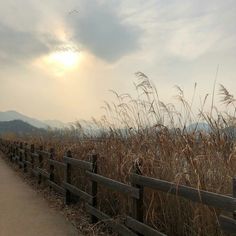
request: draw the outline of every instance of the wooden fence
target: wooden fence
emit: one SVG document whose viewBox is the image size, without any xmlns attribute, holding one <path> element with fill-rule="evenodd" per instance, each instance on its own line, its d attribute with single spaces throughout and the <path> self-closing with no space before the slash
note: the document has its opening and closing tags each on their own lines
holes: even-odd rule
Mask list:
<svg viewBox="0 0 236 236">
<path fill-rule="evenodd" d="M 65 199 L 65 203 L 69 204 L 73 203 L 73 197 L 77 197 L 86 203 L 86 210 L 91 216 L 92 223 L 95 223 L 99 220 L 103 221 L 114 231 L 125 236 L 135 236 L 139 235 L 152 236 L 163 236 L 166 235 L 149 226 L 143 222 L 144 217 L 143 202 L 144 188 L 147 188 L 179 196 L 189 200 L 227 211 L 232 213 L 233 217 L 229 217 L 220 215 L 219 222 L 222 231 L 234 234 L 236 233 L 236 179 L 233 179 L 233 192 L 232 197 L 211 192 L 205 191 L 182 185 L 177 185 L 174 183 L 141 175 L 135 165 L 133 171 L 130 177 L 130 185 L 107 178 L 97 173 L 98 155 L 96 154 L 90 156 L 90 161 L 79 160 L 73 157 L 69 150 L 65 155 L 62 162 L 54 159 L 55 153 L 53 149 L 46 151 L 40 146 L 37 150 L 33 144 L 29 146 L 23 143 L 0 140 L 0 149 L 11 161 L 15 163 L 25 172 L 31 171 L 37 178 L 39 185 L 44 181 L 57 192 L 62 194 Z M 98 184 L 105 187 L 127 195 L 132 199 L 132 215 L 125 217 L 124 221 L 120 222 L 113 221 L 109 216 L 97 208 L 97 202 Z M 72 167 L 83 169 L 90 182 L 91 190 L 87 192 L 73 185 L 71 171 Z M 54 170 L 58 167 L 64 168 L 64 182 L 60 185 L 56 182 L 54 176 Z"/>
</svg>

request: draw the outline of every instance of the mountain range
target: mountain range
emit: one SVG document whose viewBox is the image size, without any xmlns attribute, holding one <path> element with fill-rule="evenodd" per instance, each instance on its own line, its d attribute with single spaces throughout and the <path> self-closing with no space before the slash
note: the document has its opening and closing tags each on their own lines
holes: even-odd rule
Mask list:
<svg viewBox="0 0 236 236">
<path fill-rule="evenodd" d="M 95 135 L 99 132 L 99 128 L 92 122 L 80 120 L 80 121 L 72 123 L 64 123 L 58 120 L 41 120 L 30 117 L 20 113 L 16 111 L 7 111 L 3 112 L 0 112 L 0 133 L 12 132 L 17 134 L 26 133 L 45 132 L 45 129 L 51 128 L 52 129 L 60 129 L 72 127 L 82 127 L 84 133 Z M 186 127 L 186 131 L 189 133 L 194 132 L 203 132 L 210 133 L 213 131 L 209 124 L 203 122 L 201 123 L 193 123 Z M 220 130 L 221 133 L 226 135 L 230 138 L 236 139 L 236 126 L 230 126 L 224 128 Z"/>
<path fill-rule="evenodd" d="M 70 128 L 70 130 L 77 130 L 81 128 L 83 129 L 83 133 L 96 135 L 98 132 L 98 128 L 94 123 L 90 121 L 80 120 L 75 122 L 65 123 L 61 121 L 57 120 L 41 120 L 27 116 L 23 114 L 16 111 L 9 111 L 1 112 L 0 110 L 0 134 L 4 132 L 4 133 L 9 132 L 15 133 L 19 133 L 19 131 L 16 127 L 16 124 L 18 124 L 22 133 L 24 133 L 25 130 L 27 134 L 29 130 L 33 130 L 32 127 L 36 128 L 37 130 L 41 132 L 44 128 L 44 130 L 49 129 L 61 129 Z M 26 125 L 30 125 L 27 128 Z"/>
<path fill-rule="evenodd" d="M 41 120 L 30 117 L 22 114 L 16 111 L 7 111 L 3 112 L 0 112 L 0 122 L 3 121 L 7 121 L 20 120 L 25 122 L 37 128 L 41 128 L 45 129 L 50 127 L 53 128 L 64 128 L 69 126 L 69 124 L 68 123 L 64 123 L 58 120 Z"/>
<path fill-rule="evenodd" d="M 24 135 L 31 134 L 29 135 L 38 134 L 42 134 L 46 132 L 46 130 L 44 129 L 37 128 L 21 120 L 14 120 L 10 121 L 1 121 L 0 124 L 0 134 L 15 134 L 19 136 Z"/>
</svg>

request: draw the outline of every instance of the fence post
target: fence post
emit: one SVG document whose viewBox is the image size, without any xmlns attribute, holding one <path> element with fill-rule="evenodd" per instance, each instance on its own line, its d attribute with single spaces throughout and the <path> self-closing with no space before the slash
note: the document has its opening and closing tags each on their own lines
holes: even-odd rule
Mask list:
<svg viewBox="0 0 236 236">
<path fill-rule="evenodd" d="M 12 144 L 12 153 L 11 162 L 13 163 L 14 162 L 14 158 L 16 154 L 16 150 L 15 143 L 14 141 Z"/>
<path fill-rule="evenodd" d="M 235 176 L 232 180 L 233 194 L 232 193 L 233 198 L 236 198 L 236 178 Z M 233 214 L 234 219 L 236 219 L 236 211 L 234 211 Z"/>
<path fill-rule="evenodd" d="M 22 156 L 23 143 L 21 142 L 20 141 L 19 151 L 18 155 L 19 153 L 19 162 L 18 162 L 20 170 L 22 168 L 22 164 L 21 166 L 22 162 L 22 158 L 23 154 Z"/>
<path fill-rule="evenodd" d="M 43 147 L 44 146 L 40 146 L 39 149 L 39 155 L 38 159 L 39 157 L 38 162 L 39 160 L 38 168 L 42 169 L 43 167 L 43 157 L 41 151 L 42 153 Z M 42 180 L 42 176 L 39 172 L 38 177 L 38 184 L 41 184 Z"/>
<path fill-rule="evenodd" d="M 27 171 L 27 165 L 25 161 L 29 160 L 27 158 L 28 152 L 27 147 L 27 143 L 24 143 L 24 159 L 23 163 L 24 163 L 23 167 L 25 174 Z"/>
<path fill-rule="evenodd" d="M 31 164 L 32 169 L 31 167 L 32 171 L 33 176 L 34 174 L 34 163 L 35 165 L 34 155 L 33 155 L 35 151 L 35 149 L 34 144 L 31 144 L 30 150 Z"/>
<path fill-rule="evenodd" d="M 144 192 L 143 186 L 133 183 L 131 179 L 131 185 L 134 187 L 139 189 L 140 196 L 139 199 L 132 198 L 132 217 L 140 222 L 142 222 L 143 224 L 144 212 L 143 195 L 143 190 Z M 133 165 L 133 173 L 136 174 L 142 175 L 141 170 L 140 170 L 138 161 L 135 161 Z M 143 234 L 138 233 L 138 235 L 140 235 L 141 236 Z"/>
<path fill-rule="evenodd" d="M 13 161 L 14 149 L 13 143 L 10 144 L 11 152 L 9 156 L 10 161 L 12 162 Z"/>
<path fill-rule="evenodd" d="M 97 208 L 97 192 L 98 186 L 97 188 L 97 183 L 96 181 L 92 181 L 91 191 L 92 199 L 92 207 Z M 98 154 L 93 154 L 92 157 L 92 172 L 96 174 L 97 172 L 97 164 Z M 98 221 L 97 217 L 93 215 L 91 215 L 91 223 L 97 223 Z"/>
<path fill-rule="evenodd" d="M 16 145 L 16 159 L 15 157 L 16 164 L 19 164 L 19 158 L 18 160 L 19 156 L 19 143 L 17 140 Z"/>
<path fill-rule="evenodd" d="M 50 161 L 49 170 L 49 180 L 52 182 L 54 182 L 54 166 Z M 54 148 L 50 148 L 50 155 L 49 159 L 52 160 L 54 160 L 55 152 Z M 51 189 L 52 189 L 51 185 L 50 188 Z"/>
<path fill-rule="evenodd" d="M 6 155 L 8 158 L 11 152 L 11 148 L 10 141 L 5 141 L 7 142 L 3 145 L 5 146 L 6 146 L 7 152 L 6 154 L 8 155 Z M 0 146 L 2 146 L 0 147 L 1 151 L 3 151 L 2 148 L 3 146 L 2 147 L 3 144 L 2 142 Z"/>
<path fill-rule="evenodd" d="M 65 182 L 71 184 L 71 164 L 67 162 L 66 161 L 65 177 Z M 66 189 L 65 194 L 65 204 L 69 205 L 71 202 L 71 195 L 70 191 Z M 67 150 L 66 156 L 69 158 L 73 157 L 72 156 L 70 149 L 68 152 Z"/>
</svg>

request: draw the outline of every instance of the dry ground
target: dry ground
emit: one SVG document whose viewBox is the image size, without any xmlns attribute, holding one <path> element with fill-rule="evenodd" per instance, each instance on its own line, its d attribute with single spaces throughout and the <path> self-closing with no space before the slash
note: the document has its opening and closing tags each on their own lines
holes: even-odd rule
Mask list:
<svg viewBox="0 0 236 236">
<path fill-rule="evenodd" d="M 42 236 L 73 236 L 78 235 L 77 231 L 73 225 L 65 219 L 65 217 L 54 209 L 50 208 L 47 201 L 35 191 L 20 178 L 15 171 L 10 168 L 0 156 L 0 235 L 3 236 Z"/>
</svg>

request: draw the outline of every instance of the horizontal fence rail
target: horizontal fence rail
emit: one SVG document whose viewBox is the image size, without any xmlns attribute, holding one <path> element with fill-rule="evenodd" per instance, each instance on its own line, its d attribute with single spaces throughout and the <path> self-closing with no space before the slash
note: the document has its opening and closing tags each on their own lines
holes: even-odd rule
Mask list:
<svg viewBox="0 0 236 236">
<path fill-rule="evenodd" d="M 116 232 L 122 235 L 127 236 L 137 236 L 137 234 L 133 232 L 122 224 L 118 223 L 112 219 L 111 218 L 111 217 L 99 210 L 87 204 L 86 203 L 86 208 L 87 212 L 88 212 L 93 215 L 97 217 L 99 220 L 103 221 L 111 228 Z"/>
<path fill-rule="evenodd" d="M 186 186 L 180 185 L 166 181 L 152 178 L 135 174 L 131 174 L 132 181 L 142 186 L 161 191 L 171 194 L 183 197 L 189 200 L 222 209 L 230 212 L 236 210 L 236 200 L 235 198 L 219 194 L 201 190 Z"/>
<path fill-rule="evenodd" d="M 85 201 L 91 204 L 92 204 L 92 200 L 93 200 L 92 196 L 86 192 L 81 190 L 78 188 L 68 183 L 65 183 L 64 181 L 63 185 L 65 189 L 69 191 L 75 195 L 79 197 Z"/>
<path fill-rule="evenodd" d="M 53 164 L 52 165 L 65 168 L 66 166 L 66 164 L 62 162 L 56 160 L 50 159 L 48 159 L 49 164 Z"/>
<path fill-rule="evenodd" d="M 98 174 L 95 174 L 90 172 L 86 172 L 87 176 L 92 180 L 105 186 L 108 188 L 121 192 L 121 193 L 129 195 L 135 198 L 139 199 L 140 195 L 139 193 L 139 189 L 133 187 L 127 184 L 122 183 L 111 179 Z"/>
<path fill-rule="evenodd" d="M 139 232 L 143 235 L 154 236 L 164 236 L 166 235 L 155 230 L 151 227 L 132 218 L 128 216 L 127 217 L 125 221 L 125 223 L 127 226 L 135 231 Z"/>
<path fill-rule="evenodd" d="M 10 161 L 17 164 L 17 166 L 25 172 L 29 172 L 33 176 L 37 177 L 39 185 L 43 182 L 56 192 L 64 196 L 65 204 L 72 204 L 76 201 L 84 201 L 86 210 L 91 216 L 91 222 L 95 223 L 99 220 L 103 222 L 108 227 L 120 235 L 127 236 L 165 236 L 165 234 L 144 223 L 144 188 L 148 188 L 155 191 L 159 191 L 174 195 L 184 198 L 193 202 L 204 204 L 208 206 L 218 208 L 233 214 L 233 218 L 221 215 L 219 217 L 219 224 L 223 232 L 235 234 L 236 230 L 236 179 L 233 180 L 233 192 L 232 197 L 198 189 L 146 176 L 141 175 L 138 168 L 134 162 L 132 173 L 130 175 L 130 184 L 120 182 L 104 176 L 98 173 L 98 162 L 99 158 L 98 154 L 86 155 L 91 158 L 89 161 L 79 160 L 69 151 L 63 156 L 62 161 L 55 159 L 55 150 L 51 148 L 50 150 L 44 150 L 42 146 L 36 148 L 34 144 L 29 145 L 25 143 L 8 141 L 0 139 L 0 149 Z M 128 207 L 131 209 L 131 215 L 124 216 L 123 219 L 115 219 L 98 209 L 98 185 L 106 188 L 127 195 L 132 201 L 132 205 Z M 90 188 L 88 192 L 78 187 L 73 183 L 72 172 L 72 168 L 76 170 L 79 169 L 84 170 L 84 177 L 89 183 Z M 63 170 L 64 178 L 62 182 L 58 183 L 55 178 L 57 168 Z"/>
<path fill-rule="evenodd" d="M 55 182 L 48 180 L 47 182 L 49 186 L 55 190 L 57 192 L 58 192 L 63 195 L 65 194 L 65 188 L 62 187 L 55 183 Z"/>
<path fill-rule="evenodd" d="M 236 220 L 234 220 L 231 218 L 224 216 L 221 215 L 219 218 L 219 221 L 222 229 L 226 232 L 230 233 L 234 233 L 235 236 L 236 232 Z"/>
<path fill-rule="evenodd" d="M 65 156 L 64 159 L 65 162 L 83 169 L 85 170 L 92 171 L 92 163 L 86 161 L 80 160 L 73 158 L 72 158 Z"/>
</svg>

